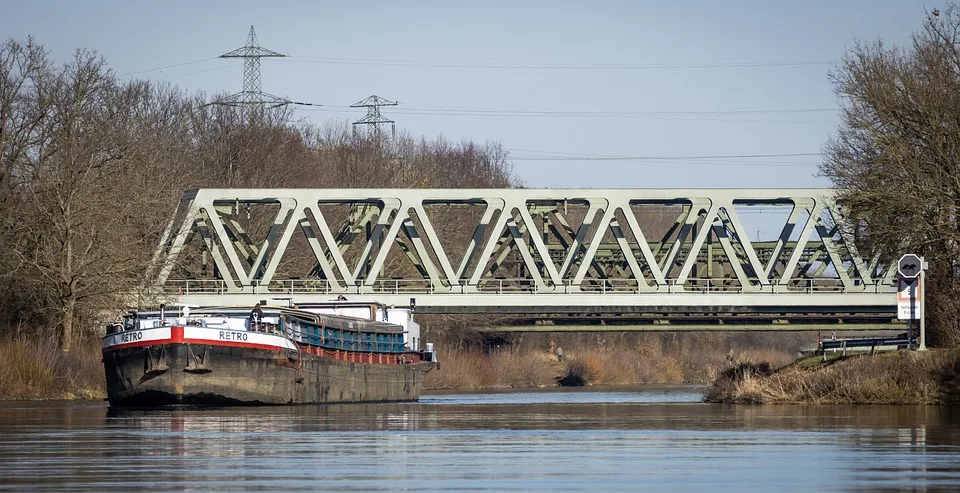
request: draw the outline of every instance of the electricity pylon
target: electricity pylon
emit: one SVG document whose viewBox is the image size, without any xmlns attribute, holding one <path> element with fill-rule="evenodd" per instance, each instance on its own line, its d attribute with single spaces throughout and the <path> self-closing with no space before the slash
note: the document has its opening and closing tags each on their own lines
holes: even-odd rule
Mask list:
<svg viewBox="0 0 960 493">
<path fill-rule="evenodd" d="M 266 108 L 276 108 L 293 103 L 286 99 L 261 91 L 261 82 L 260 59 L 267 57 L 286 57 L 286 55 L 259 46 L 254 28 L 251 24 L 246 45 L 242 47 L 221 55 L 220 58 L 244 58 L 244 76 L 243 91 L 215 101 L 211 104 L 231 106 L 240 106 L 249 113 L 249 118 L 253 119 L 255 107 Z"/>
<path fill-rule="evenodd" d="M 374 132 L 376 136 L 380 136 L 380 125 L 388 123 L 391 125 L 391 135 L 395 137 L 395 121 L 383 117 L 380 111 L 380 107 L 385 106 L 395 106 L 399 104 L 395 101 L 390 101 L 375 95 L 372 95 L 350 106 L 354 108 L 363 107 L 367 107 L 367 114 L 362 118 L 354 122 L 353 125 L 366 125 L 373 126 Z"/>
</svg>

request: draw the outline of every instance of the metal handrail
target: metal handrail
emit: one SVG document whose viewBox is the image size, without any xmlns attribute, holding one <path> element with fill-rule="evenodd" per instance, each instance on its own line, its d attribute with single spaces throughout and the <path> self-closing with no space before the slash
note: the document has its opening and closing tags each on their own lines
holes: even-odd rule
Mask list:
<svg viewBox="0 0 960 493">
<path fill-rule="evenodd" d="M 747 286 L 741 285 L 737 279 L 689 278 L 682 284 L 670 278 L 665 285 L 649 284 L 640 287 L 634 279 L 587 278 L 579 285 L 574 285 L 567 279 L 560 285 L 554 285 L 546 278 L 542 285 L 529 278 L 504 278 L 482 279 L 476 284 L 471 284 L 469 279 L 459 279 L 456 284 L 438 284 L 429 279 L 418 278 L 377 280 L 373 285 L 343 285 L 323 279 L 276 279 L 265 285 L 257 283 L 252 286 L 254 293 L 273 294 L 329 294 L 352 293 L 393 294 L 435 294 L 439 293 L 460 294 L 486 293 L 491 294 L 555 294 L 572 293 L 583 294 L 634 293 L 638 294 L 661 293 L 708 293 L 725 294 L 758 293 L 783 294 L 845 293 L 849 291 L 838 278 L 791 278 L 785 284 L 775 280 L 763 287 L 758 280 Z M 241 285 L 231 285 L 225 280 L 169 280 L 162 288 L 169 293 L 192 294 L 226 294 L 241 291 Z M 876 293 L 895 292 L 894 284 L 879 281 L 873 284 L 865 285 L 862 291 Z"/>
</svg>

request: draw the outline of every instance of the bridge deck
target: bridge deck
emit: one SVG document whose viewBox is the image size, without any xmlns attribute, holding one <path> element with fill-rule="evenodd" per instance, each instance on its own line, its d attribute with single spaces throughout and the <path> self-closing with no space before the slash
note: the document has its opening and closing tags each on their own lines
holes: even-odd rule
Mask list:
<svg viewBox="0 0 960 493">
<path fill-rule="evenodd" d="M 156 280 L 157 300 L 209 306 L 331 301 L 345 295 L 350 301 L 373 301 L 400 306 L 415 305 L 419 313 L 482 313 L 559 315 L 702 314 L 720 318 L 746 314 L 766 314 L 812 329 L 822 322 L 800 319 L 808 314 L 873 315 L 869 325 L 895 315 L 894 266 L 878 258 L 862 258 L 831 189 L 682 190 L 650 189 L 204 189 L 186 192 L 159 246 L 149 275 Z M 763 226 L 773 239 L 761 241 L 749 237 L 757 226 L 743 221 L 758 218 L 779 223 Z M 751 324 L 761 327 L 773 325 L 772 319 Z M 636 318 L 634 326 L 656 325 Z M 591 323 L 570 324 L 586 329 Z"/>
</svg>

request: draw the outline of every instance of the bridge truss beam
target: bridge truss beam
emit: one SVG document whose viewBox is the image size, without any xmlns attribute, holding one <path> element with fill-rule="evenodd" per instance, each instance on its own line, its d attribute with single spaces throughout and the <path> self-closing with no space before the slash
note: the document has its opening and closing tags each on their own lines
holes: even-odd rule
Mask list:
<svg viewBox="0 0 960 493">
<path fill-rule="evenodd" d="M 180 293 L 196 304 L 248 304 L 255 300 L 281 298 L 299 302 L 328 300 L 341 296 L 405 305 L 414 299 L 419 310 L 439 312 L 510 311 L 532 313 L 587 312 L 618 310 L 660 312 L 703 309 L 785 312 L 817 310 L 886 312 L 895 309 L 892 284 L 896 267 L 877 258 L 863 259 L 854 243 L 854 230 L 842 215 L 831 190 L 821 189 L 322 189 L 203 189 L 186 192 L 159 246 L 151 270 L 152 280 L 167 293 Z M 757 215 L 763 228 L 775 231 L 767 241 L 752 240 L 743 219 L 748 215 Z"/>
</svg>

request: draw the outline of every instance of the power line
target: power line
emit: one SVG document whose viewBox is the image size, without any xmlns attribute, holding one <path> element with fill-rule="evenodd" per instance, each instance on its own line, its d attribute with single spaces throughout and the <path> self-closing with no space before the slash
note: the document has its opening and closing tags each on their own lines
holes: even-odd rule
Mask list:
<svg viewBox="0 0 960 493">
<path fill-rule="evenodd" d="M 574 156 L 569 155 L 563 156 L 544 156 L 514 157 L 510 159 L 521 161 L 701 161 L 709 164 L 711 159 L 751 159 L 766 158 L 789 157 L 804 157 L 819 156 L 822 154 L 818 152 L 816 153 L 794 153 L 760 154 L 718 155 L 683 156 L 592 156 L 588 155 Z"/>
<path fill-rule="evenodd" d="M 552 116 L 575 117 L 627 117 L 648 116 L 676 116 L 683 115 L 698 116 L 721 115 L 754 114 L 818 113 L 839 111 L 836 108 L 784 109 L 756 110 L 714 110 L 692 111 L 655 111 L 633 112 L 598 111 L 566 111 L 544 110 L 444 110 L 440 109 L 426 110 L 413 108 L 406 111 L 425 114 L 478 115 L 517 116 Z"/>
<path fill-rule="evenodd" d="M 197 71 L 165 77 L 159 78 L 156 80 L 170 80 L 185 77 L 206 73 L 225 70 L 233 67 L 229 66 L 225 66 Z"/>
<path fill-rule="evenodd" d="M 600 111 L 575 111 L 541 110 L 477 109 L 446 109 L 415 108 L 400 110 L 428 114 L 475 114 L 479 115 L 492 114 L 510 116 L 523 116 L 527 115 L 540 116 L 572 116 L 576 117 L 585 116 L 661 116 L 684 115 L 715 115 L 738 114 L 765 114 L 838 112 L 840 108 L 813 108 L 779 109 L 725 110 L 685 110 L 630 112 Z M 353 106 L 325 105 L 326 109 L 321 111 L 334 111 L 339 108 L 345 109 Z"/>
<path fill-rule="evenodd" d="M 791 124 L 836 125 L 837 121 L 797 120 L 778 120 L 756 119 L 728 118 L 709 118 L 659 116 L 635 117 L 635 118 L 662 121 L 701 122 L 732 123 Z M 465 114 L 447 114 L 423 112 L 413 112 L 402 110 L 391 112 L 398 115 L 425 116 L 497 118 L 513 118 L 513 116 L 507 115 L 487 115 Z M 350 111 L 324 108 L 326 109 L 307 109 L 306 111 L 324 112 L 335 114 L 350 114 Z"/>
<path fill-rule="evenodd" d="M 834 121 L 748 119 L 690 118 L 685 117 L 711 117 L 729 115 L 801 114 L 837 112 L 840 108 L 799 108 L 756 110 L 647 111 L 641 112 L 528 110 L 518 109 L 491 109 L 423 104 L 431 108 L 405 108 L 394 113 L 408 115 L 490 117 L 541 117 L 582 118 L 631 118 L 674 119 L 682 121 L 719 121 L 737 123 L 785 123 L 808 124 L 836 124 Z M 215 103 L 233 105 L 268 104 L 283 106 L 291 103 L 306 106 L 321 106 L 316 104 L 289 101 L 260 91 L 259 59 L 263 57 L 285 57 L 285 55 L 259 47 L 252 25 L 247 45 L 223 55 L 219 58 L 245 58 L 244 91 Z M 556 68 L 693 68 L 783 66 L 826 64 L 830 62 L 796 61 L 790 62 L 651 65 L 607 64 L 581 65 L 536 65 L 504 64 L 503 67 Z M 424 61 L 305 57 L 299 57 L 333 61 L 375 63 L 397 63 L 418 64 Z M 214 60 L 214 57 L 196 60 L 123 74 L 125 76 L 177 67 Z M 172 79 L 221 70 L 229 67 L 220 67 L 171 76 L 164 79 Z M 311 108 L 310 111 L 323 111 L 335 113 L 346 113 L 335 108 L 351 108 L 347 106 L 331 105 L 324 108 Z M 457 64 L 461 62 L 429 62 L 444 64 Z M 474 66 L 493 66 L 490 64 L 476 64 Z"/>
<path fill-rule="evenodd" d="M 312 63 L 354 65 L 366 65 L 414 67 L 503 69 L 537 69 L 560 70 L 649 70 L 653 69 L 670 70 L 700 69 L 747 68 L 766 68 L 812 66 L 825 66 L 835 63 L 828 61 L 793 61 L 771 62 L 732 62 L 710 63 L 672 64 L 552 64 L 521 62 L 517 63 L 409 60 L 374 59 L 301 56 L 291 56 L 289 61 L 304 63 Z"/>
<path fill-rule="evenodd" d="M 628 158 L 632 156 L 589 153 L 582 153 L 562 151 L 536 150 L 532 149 L 511 148 L 507 149 L 512 153 L 529 153 L 535 157 L 547 155 L 545 157 L 573 157 L 596 158 Z M 725 156 L 674 156 L 672 157 L 663 157 L 663 159 L 691 160 L 704 159 L 723 159 Z M 767 157 L 773 155 L 767 154 L 753 154 L 736 156 L 739 159 L 750 157 Z M 772 163 L 796 164 L 796 161 L 766 161 Z M 784 154 L 783 157 L 792 157 L 802 155 L 794 153 L 792 154 Z M 812 155 L 818 156 L 822 153 L 813 153 Z"/>
<path fill-rule="evenodd" d="M 810 124 L 836 124 L 836 121 L 814 120 L 784 120 L 729 118 L 715 118 L 727 115 L 750 115 L 837 112 L 837 108 L 747 110 L 691 111 L 628 112 L 578 111 L 502 110 L 444 110 L 420 108 L 405 108 L 392 113 L 415 116 L 459 116 L 489 118 L 623 118 L 668 119 L 684 121 L 720 121 L 746 123 L 787 123 Z M 326 105 L 321 109 L 313 109 L 307 110 L 334 113 L 347 113 L 344 106 Z"/>
<path fill-rule="evenodd" d="M 575 111 L 549 111 L 546 116 L 553 116 L 561 113 L 565 116 L 578 116 L 588 117 L 593 116 L 630 117 L 637 116 L 646 117 L 675 116 L 708 116 L 732 114 L 762 114 L 839 112 L 840 108 L 792 108 L 788 109 L 752 110 L 680 111 L 617 112 Z M 522 116 L 541 116 L 542 111 L 532 110 L 502 110 L 471 107 L 448 106 L 414 102 L 412 110 L 422 112 L 435 111 L 453 115 L 455 111 L 491 113 L 500 112 L 504 114 L 520 112 L 530 114 Z M 802 123 L 835 124 L 835 121 L 785 120 L 740 120 L 719 120 L 726 121 L 752 123 Z M 713 119 L 683 119 L 691 121 L 718 121 Z M 425 109 L 415 107 L 422 105 Z"/>
<path fill-rule="evenodd" d="M 302 63 L 399 66 L 425 67 L 523 69 L 592 70 L 612 70 L 679 69 L 742 68 L 765 68 L 811 66 L 825 66 L 835 63 L 826 61 L 737 62 L 693 64 L 556 64 L 484 62 L 405 60 L 296 56 L 287 56 L 284 60 Z M 163 66 L 134 71 L 118 75 L 120 77 L 130 76 L 215 60 L 220 57 L 211 57 Z"/>
<path fill-rule="evenodd" d="M 706 164 L 720 166 L 761 167 L 788 167 L 807 168 L 820 165 L 820 162 L 806 161 L 769 161 L 765 160 L 761 161 L 749 160 L 742 161 L 726 160 L 657 160 L 643 161 L 659 164 L 677 164 L 681 165 L 700 164 Z M 528 159 L 529 156 L 511 154 L 510 159 L 516 161 L 548 161 L 541 159 Z M 572 159 L 565 161 L 577 162 L 577 160 Z"/>
<path fill-rule="evenodd" d="M 123 77 L 145 73 L 179 67 L 187 65 L 210 61 L 215 59 L 218 57 L 211 57 L 171 65 L 136 71 L 118 75 L 118 77 Z"/>
<path fill-rule="evenodd" d="M 660 165 L 706 165 L 724 167 L 761 167 L 766 168 L 770 167 L 775 168 L 807 168 L 818 167 L 821 163 L 793 163 L 771 162 L 745 162 L 693 160 L 652 160 L 641 162 Z M 509 160 L 513 162 L 526 162 L 530 160 L 520 157 L 509 156 Z M 577 160 L 570 160 L 570 162 L 580 162 Z M 617 162 L 627 162 L 624 159 Z"/>
</svg>

